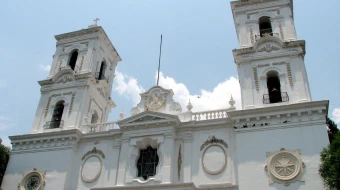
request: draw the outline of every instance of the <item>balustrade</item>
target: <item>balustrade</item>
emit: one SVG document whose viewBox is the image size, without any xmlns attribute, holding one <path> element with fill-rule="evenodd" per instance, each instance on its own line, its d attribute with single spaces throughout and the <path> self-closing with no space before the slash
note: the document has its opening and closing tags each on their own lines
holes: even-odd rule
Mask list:
<svg viewBox="0 0 340 190">
<path fill-rule="evenodd" d="M 117 122 L 107 122 L 105 123 L 97 123 L 85 125 L 83 125 L 83 132 L 88 133 L 97 132 L 106 131 L 112 129 L 116 127 L 116 128 L 118 127 Z"/>
<path fill-rule="evenodd" d="M 225 118 L 227 118 L 227 113 L 228 109 L 224 109 L 220 110 L 216 110 L 210 111 L 198 112 L 192 113 L 192 120 L 196 121 L 209 120 Z"/>
</svg>

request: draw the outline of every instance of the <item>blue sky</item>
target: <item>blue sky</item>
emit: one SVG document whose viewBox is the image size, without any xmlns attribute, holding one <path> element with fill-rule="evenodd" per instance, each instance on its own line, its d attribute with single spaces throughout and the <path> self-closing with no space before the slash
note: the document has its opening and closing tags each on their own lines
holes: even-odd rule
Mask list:
<svg viewBox="0 0 340 190">
<path fill-rule="evenodd" d="M 173 88 L 175 92 L 175 97 L 184 107 L 190 97 L 196 110 L 226 108 L 230 97 L 233 93 L 239 107 L 239 88 L 237 84 L 237 71 L 231 51 L 238 46 L 229 0 L 133 0 L 87 1 L 80 0 L 70 1 L 65 0 L 53 1 L 0 1 L 0 16 L 1 20 L 0 43 L 1 70 L 0 77 L 0 98 L 2 102 L 0 109 L 0 136 L 6 144 L 10 144 L 7 136 L 13 135 L 26 134 L 30 131 L 40 96 L 40 87 L 36 81 L 46 78 L 48 73 L 46 69 L 52 62 L 52 56 L 55 52 L 55 35 L 77 30 L 84 28 L 93 23 L 94 18 L 100 18 L 99 25 L 103 27 L 115 47 L 123 59 L 117 67 L 117 75 L 111 95 L 117 106 L 112 112 L 108 120 L 115 121 L 122 110 L 129 116 L 129 111 L 138 101 L 138 93 L 148 89 L 154 85 L 158 59 L 160 34 L 163 34 L 162 72 L 161 85 L 168 88 Z M 295 25 L 299 39 L 305 39 L 307 52 L 305 59 L 313 100 L 330 100 L 329 115 L 340 122 L 340 57 L 339 44 L 340 18 L 338 12 L 340 5 L 340 0 L 330 0 L 325 3 L 318 1 L 310 1 L 294 0 L 294 7 Z M 198 94 L 203 98 L 197 99 Z"/>
</svg>

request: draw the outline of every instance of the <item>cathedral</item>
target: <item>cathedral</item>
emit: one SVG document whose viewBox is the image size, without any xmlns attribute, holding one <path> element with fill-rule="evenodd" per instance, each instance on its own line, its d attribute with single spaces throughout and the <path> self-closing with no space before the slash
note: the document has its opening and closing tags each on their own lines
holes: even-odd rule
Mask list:
<svg viewBox="0 0 340 190">
<path fill-rule="evenodd" d="M 321 150 L 329 144 L 325 120 L 328 110 L 328 101 L 312 101 L 304 59 L 305 53 L 305 41 L 297 39 L 294 23 L 293 0 L 238 0 L 230 3 L 239 45 L 237 49 L 232 50 L 241 89 L 242 109 L 238 110 L 234 107 L 235 101 L 230 96 L 229 106 L 224 109 L 192 112 L 194 105 L 189 102 L 185 108 L 173 99 L 175 95 L 171 89 L 155 86 L 140 94 L 141 102 L 131 109 L 129 118 L 122 112 L 118 121 L 108 122 L 108 114 L 116 105 L 111 96 L 116 67 L 122 59 L 102 27 L 94 24 L 84 29 L 55 36 L 56 42 L 56 49 L 49 74 L 46 79 L 39 81 L 41 88 L 41 95 L 30 134 L 9 137 L 13 147 L 2 185 L 2 190 L 133 190 L 221 190 L 320 190 L 325 188 L 318 172 Z"/>
</svg>

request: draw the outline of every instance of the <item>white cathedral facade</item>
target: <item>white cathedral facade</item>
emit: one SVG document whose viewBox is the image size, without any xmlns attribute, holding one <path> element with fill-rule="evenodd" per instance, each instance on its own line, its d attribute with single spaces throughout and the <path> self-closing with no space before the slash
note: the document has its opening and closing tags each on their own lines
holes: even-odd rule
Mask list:
<svg viewBox="0 0 340 190">
<path fill-rule="evenodd" d="M 2 190 L 132 190 L 136 189 L 151 190 L 192 190 L 196 189 L 209 190 L 316 190 L 325 189 L 318 172 L 321 149 L 329 144 L 325 120 L 328 110 L 328 101 L 312 101 L 304 60 L 305 52 L 305 40 L 298 40 L 295 32 L 292 0 L 242 0 L 230 2 L 234 19 L 239 45 L 233 52 L 241 87 L 242 109 L 238 110 L 234 107 L 235 101 L 231 98 L 227 109 L 198 112 L 192 112 L 193 105 L 189 102 L 185 109 L 172 99 L 175 95 L 172 90 L 156 86 L 141 94 L 141 102 L 131 110 L 131 116 L 126 118 L 122 112 L 120 120 L 113 122 L 107 121 L 111 108 L 115 108 L 115 102 L 110 97 L 117 64 L 122 60 L 101 26 L 93 25 L 85 29 L 55 36 L 57 43 L 51 69 L 47 78 L 38 82 L 41 86 L 41 96 L 30 134 L 10 137 L 13 149 L 2 185 Z"/>
</svg>

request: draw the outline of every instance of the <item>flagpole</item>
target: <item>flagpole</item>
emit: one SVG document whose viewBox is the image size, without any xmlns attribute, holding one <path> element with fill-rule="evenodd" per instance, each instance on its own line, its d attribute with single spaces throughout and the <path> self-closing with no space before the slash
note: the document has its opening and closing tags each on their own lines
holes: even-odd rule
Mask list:
<svg viewBox="0 0 340 190">
<path fill-rule="evenodd" d="M 159 79 L 160 67 L 161 55 L 162 45 L 162 36 L 161 34 L 160 48 L 159 59 L 158 72 L 157 83 L 157 87 L 159 83 Z"/>
</svg>

